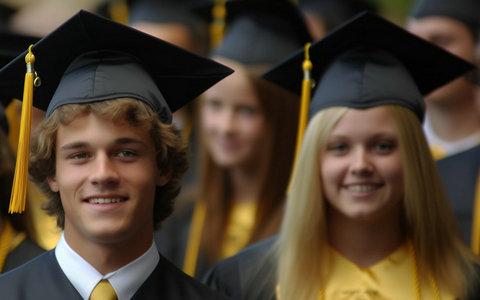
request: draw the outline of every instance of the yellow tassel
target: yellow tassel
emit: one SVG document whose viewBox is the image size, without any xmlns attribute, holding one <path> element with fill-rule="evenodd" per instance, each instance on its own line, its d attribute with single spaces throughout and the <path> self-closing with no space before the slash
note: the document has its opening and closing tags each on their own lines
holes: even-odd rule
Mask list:
<svg viewBox="0 0 480 300">
<path fill-rule="evenodd" d="M 202 234 L 207 210 L 206 205 L 203 201 L 199 200 L 195 205 L 193 214 L 189 230 L 188 242 L 185 254 L 183 267 L 183 271 L 187 274 L 193 277 L 195 276 L 196 268 L 199 252 Z"/>
<path fill-rule="evenodd" d="M 215 3 L 212 9 L 212 22 L 210 25 L 210 29 L 211 47 L 214 48 L 219 45 L 222 41 L 225 29 L 226 17 L 227 12 L 226 9 L 226 0 L 215 0 Z"/>
<path fill-rule="evenodd" d="M 125 0 L 121 0 L 119 1 L 115 1 L 110 4 L 108 8 L 109 13 L 112 20 L 119 23 L 124 24 L 128 24 L 129 12 L 129 8 L 127 3 Z"/>
<path fill-rule="evenodd" d="M 306 127 L 308 119 L 308 114 L 311 95 L 312 82 L 311 75 L 311 71 L 313 67 L 312 63 L 310 60 L 309 53 L 310 43 L 305 44 L 305 58 L 303 62 L 302 67 L 304 74 L 302 83 L 301 100 L 298 128 L 297 131 L 297 137 L 295 153 L 294 160 L 294 167 L 297 161 Z M 289 194 L 291 187 L 291 181 L 290 181 L 287 194 Z"/>
<path fill-rule="evenodd" d="M 25 57 L 25 61 L 27 66 L 27 70 L 25 76 L 24 91 L 22 108 L 20 129 L 16 165 L 14 179 L 11 196 L 9 209 L 9 213 L 22 213 L 25 209 L 28 174 L 28 164 L 29 146 L 31 127 L 33 96 L 34 70 L 33 66 L 35 58 L 31 50 L 32 46 L 31 44 L 29 51 Z"/>
</svg>

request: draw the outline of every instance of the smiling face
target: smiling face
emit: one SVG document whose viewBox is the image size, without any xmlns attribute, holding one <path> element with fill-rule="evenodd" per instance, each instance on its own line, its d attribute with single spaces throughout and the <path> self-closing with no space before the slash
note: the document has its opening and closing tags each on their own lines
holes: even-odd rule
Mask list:
<svg viewBox="0 0 480 300">
<path fill-rule="evenodd" d="M 124 243 L 130 240 L 141 240 L 150 245 L 152 240 L 153 228 L 153 210 L 155 195 L 155 187 L 168 183 L 168 176 L 161 174 L 157 167 L 154 141 L 147 130 L 136 128 L 127 123 L 118 123 L 100 118 L 90 113 L 76 118 L 69 124 L 60 126 L 57 133 L 55 153 L 56 157 L 55 165 L 56 171 L 54 176 L 47 178 L 52 191 L 59 192 L 65 215 L 65 223 L 64 230 L 67 241 L 73 248 L 93 242 L 102 244 L 117 243 Z"/>
<path fill-rule="evenodd" d="M 394 213 L 404 194 L 403 172 L 401 155 L 398 144 L 399 140 L 394 123 L 386 108 L 381 106 L 363 110 L 349 109 L 333 129 L 328 139 L 321 162 L 321 181 L 324 192 L 333 214 L 356 220 L 373 220 L 383 217 L 387 217 Z"/>
<path fill-rule="evenodd" d="M 222 167 L 233 168 L 250 168 L 258 164 L 264 152 L 266 129 L 266 121 L 257 96 L 252 85 L 243 69 L 237 66 L 234 74 L 228 77 L 208 90 L 203 96 L 201 110 L 201 122 L 205 144 L 214 162 Z"/>
</svg>

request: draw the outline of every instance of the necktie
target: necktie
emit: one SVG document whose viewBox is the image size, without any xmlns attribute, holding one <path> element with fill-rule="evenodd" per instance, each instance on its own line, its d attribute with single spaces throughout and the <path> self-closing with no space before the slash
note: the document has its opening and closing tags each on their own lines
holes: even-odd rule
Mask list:
<svg viewBox="0 0 480 300">
<path fill-rule="evenodd" d="M 109 282 L 108 280 L 101 280 L 95 287 L 92 292 L 90 296 L 90 300 L 116 300 L 118 299 L 115 291 L 112 286 Z"/>
</svg>

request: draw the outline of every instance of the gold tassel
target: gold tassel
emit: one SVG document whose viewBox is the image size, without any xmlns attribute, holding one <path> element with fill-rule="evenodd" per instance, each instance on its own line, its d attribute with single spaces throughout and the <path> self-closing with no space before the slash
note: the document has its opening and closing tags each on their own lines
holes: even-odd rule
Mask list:
<svg viewBox="0 0 480 300">
<path fill-rule="evenodd" d="M 211 48 L 214 48 L 219 45 L 222 41 L 225 29 L 226 17 L 227 12 L 226 9 L 226 0 L 215 0 L 215 3 L 212 9 L 212 22 L 210 25 L 210 30 Z"/>
<path fill-rule="evenodd" d="M 33 66 L 35 61 L 35 58 L 31 50 L 33 45 L 31 45 L 25 59 L 27 70 L 25 76 L 23 100 L 21 118 L 19 138 L 15 171 L 14 179 L 10 201 L 9 213 L 21 213 L 25 210 L 26 196 L 28 177 L 28 161 L 32 114 L 33 96 L 34 72 Z"/>
<path fill-rule="evenodd" d="M 128 24 L 129 14 L 129 8 L 127 3 L 126 0 L 120 0 L 118 1 L 114 1 L 109 5 L 108 10 L 109 13 L 112 20 L 119 23 L 124 24 Z"/>
<path fill-rule="evenodd" d="M 195 205 L 193 214 L 189 230 L 188 241 L 185 254 L 183 267 L 183 271 L 187 274 L 194 278 L 196 269 L 199 252 L 204 224 L 205 219 L 207 210 L 205 202 L 199 200 Z"/>
<path fill-rule="evenodd" d="M 305 58 L 303 62 L 302 67 L 304 75 L 302 83 L 301 100 L 298 128 L 297 131 L 297 138 L 295 152 L 294 161 L 293 166 L 295 167 L 297 161 L 306 127 L 308 119 L 308 114 L 311 95 L 312 82 L 311 75 L 311 71 L 313 67 L 312 63 L 309 56 L 309 50 L 311 43 L 307 43 L 305 46 Z M 291 193 L 290 192 L 291 186 L 291 179 L 290 181 L 287 194 Z"/>
</svg>

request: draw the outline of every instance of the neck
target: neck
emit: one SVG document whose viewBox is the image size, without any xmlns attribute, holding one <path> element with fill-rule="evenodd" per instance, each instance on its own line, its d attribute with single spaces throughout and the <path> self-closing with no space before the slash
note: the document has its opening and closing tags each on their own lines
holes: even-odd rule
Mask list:
<svg viewBox="0 0 480 300">
<path fill-rule="evenodd" d="M 261 181 L 260 177 L 260 172 L 252 172 L 247 170 L 241 169 L 236 169 L 230 171 L 230 177 L 232 186 L 233 196 L 233 200 L 236 202 L 247 202 L 256 201 L 260 191 Z"/>
<path fill-rule="evenodd" d="M 146 252 L 150 247 L 153 240 L 153 229 L 149 238 L 146 238 L 148 234 L 137 234 L 130 239 L 116 242 L 105 242 L 100 240 L 96 241 L 82 239 L 80 240 L 75 238 L 74 234 L 69 234 L 66 227 L 65 232 L 65 238 L 69 246 L 97 270 L 104 275 L 119 269 L 136 259 Z"/>
<path fill-rule="evenodd" d="M 427 106 L 427 113 L 434 133 L 441 139 L 452 142 L 460 140 L 474 134 L 480 130 L 480 123 L 477 110 L 476 109 L 473 94 L 471 99 L 463 101 L 459 100 L 458 102 L 450 101 L 452 102 L 441 103 L 429 102 Z"/>
<path fill-rule="evenodd" d="M 381 219 L 373 221 L 362 221 L 349 219 L 330 208 L 329 223 L 328 225 L 329 231 L 328 239 L 331 246 L 344 256 L 356 264 L 361 267 L 369 267 L 382 260 L 402 245 L 405 241 L 405 235 L 402 224 L 401 218 L 401 214 L 390 215 Z"/>
</svg>

